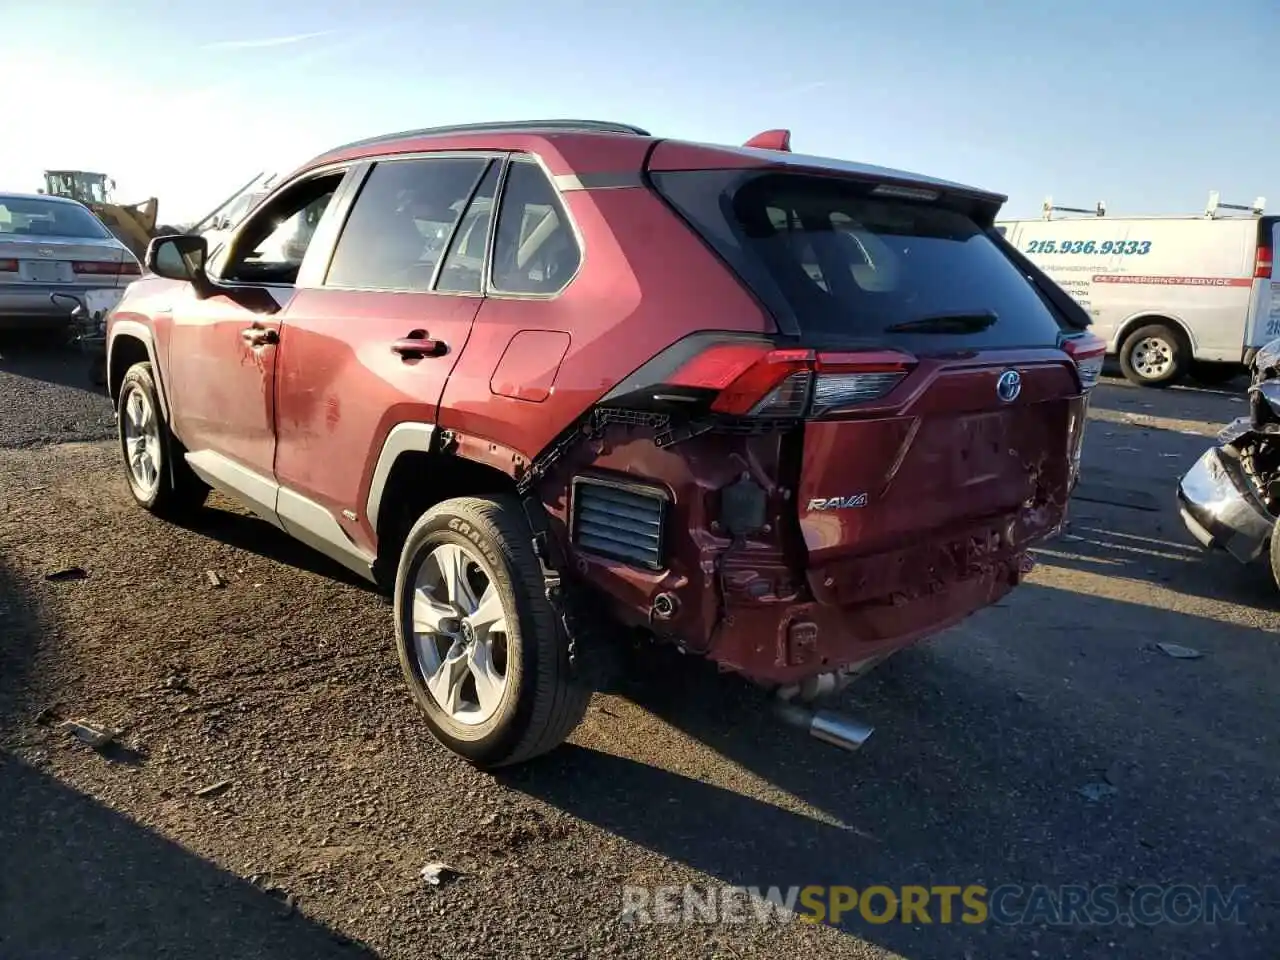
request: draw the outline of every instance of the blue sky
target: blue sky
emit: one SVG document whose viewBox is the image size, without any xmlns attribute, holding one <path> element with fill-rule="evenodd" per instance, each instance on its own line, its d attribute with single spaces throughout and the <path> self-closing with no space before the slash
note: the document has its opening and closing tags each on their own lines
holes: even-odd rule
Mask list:
<svg viewBox="0 0 1280 960">
<path fill-rule="evenodd" d="M 0 0 L 0 189 L 34 189 L 45 166 L 99 169 L 114 175 L 123 201 L 159 195 L 162 220 L 183 221 L 203 213 L 259 169 L 288 167 L 336 143 L 390 130 L 483 119 L 564 116 L 622 119 L 669 136 L 738 143 L 766 127 L 789 126 L 795 150 L 889 165 L 984 186 L 1009 195 L 1008 215 L 1035 215 L 1046 193 L 1069 205 L 1088 206 L 1102 198 L 1115 213 L 1196 211 L 1214 188 L 1234 203 L 1272 194 L 1271 210 L 1280 208 L 1280 73 L 1280 5 L 1276 0 L 1078 0 L 1066 4 L 1031 0 L 764 1 L 659 0 L 649 3 L 490 0 L 482 4 L 363 0 L 359 4 L 310 0 L 130 0 Z"/>
</svg>

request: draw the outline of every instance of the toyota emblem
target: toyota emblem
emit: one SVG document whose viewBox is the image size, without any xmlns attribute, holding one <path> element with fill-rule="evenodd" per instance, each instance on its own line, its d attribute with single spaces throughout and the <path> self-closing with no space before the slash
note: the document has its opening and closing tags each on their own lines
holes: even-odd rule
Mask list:
<svg viewBox="0 0 1280 960">
<path fill-rule="evenodd" d="M 999 398 L 1005 402 L 1012 402 L 1019 396 L 1022 386 L 1022 379 L 1019 373 L 1015 370 L 1010 369 L 1003 372 L 997 380 L 996 391 Z"/>
</svg>

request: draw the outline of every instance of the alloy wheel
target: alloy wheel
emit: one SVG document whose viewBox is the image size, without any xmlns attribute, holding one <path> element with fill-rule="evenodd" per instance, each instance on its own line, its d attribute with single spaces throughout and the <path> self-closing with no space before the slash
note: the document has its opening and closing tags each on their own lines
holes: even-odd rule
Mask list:
<svg viewBox="0 0 1280 960">
<path fill-rule="evenodd" d="M 509 618 L 499 592 L 477 557 L 461 545 L 449 543 L 436 546 L 424 559 L 418 571 L 412 595 L 413 644 L 419 669 L 429 692 L 441 709 L 459 724 L 474 725 L 486 722 L 497 712 L 507 685 Z"/>
<path fill-rule="evenodd" d="M 122 406 L 122 419 L 123 445 L 128 468 L 134 485 L 143 497 L 151 496 L 158 487 L 161 477 L 161 450 L 160 423 L 150 399 L 144 391 L 135 387 L 129 390 Z"/>
</svg>

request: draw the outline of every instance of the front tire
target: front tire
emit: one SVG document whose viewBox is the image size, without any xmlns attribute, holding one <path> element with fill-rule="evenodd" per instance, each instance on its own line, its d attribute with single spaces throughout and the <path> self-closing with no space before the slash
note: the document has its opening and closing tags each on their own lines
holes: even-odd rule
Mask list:
<svg viewBox="0 0 1280 960">
<path fill-rule="evenodd" d="M 394 600 L 397 651 L 409 689 L 433 734 L 444 746 L 480 767 L 489 768 L 522 762 L 557 747 L 582 719 L 592 690 L 572 673 L 566 643 L 556 615 L 546 597 L 541 568 L 532 550 L 532 535 L 519 503 L 510 497 L 450 499 L 434 506 L 414 524 L 405 542 L 396 576 Z"/>
<path fill-rule="evenodd" d="M 1142 326 L 1126 338 L 1119 351 L 1119 359 L 1122 372 L 1126 379 L 1137 385 L 1151 387 L 1166 387 L 1180 380 L 1186 373 L 1191 361 L 1191 349 L 1181 332 L 1164 323 L 1154 323 Z"/>
<path fill-rule="evenodd" d="M 182 455 L 181 445 L 171 432 L 160 405 L 151 364 L 143 362 L 134 365 L 125 374 L 118 394 L 117 407 L 118 435 L 129 491 L 138 504 L 154 514 L 170 519 L 180 518 L 200 508 L 208 497 L 209 489 L 191 471 Z"/>
</svg>

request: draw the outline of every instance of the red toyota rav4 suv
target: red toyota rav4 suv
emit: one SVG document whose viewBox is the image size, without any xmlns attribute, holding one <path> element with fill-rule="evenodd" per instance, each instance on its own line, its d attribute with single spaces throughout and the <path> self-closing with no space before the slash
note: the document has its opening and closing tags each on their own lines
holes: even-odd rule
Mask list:
<svg viewBox="0 0 1280 960">
<path fill-rule="evenodd" d="M 812 696 L 1002 597 L 1029 569 L 1027 549 L 1061 527 L 1077 468 L 1087 398 L 1104 351 L 1082 310 L 1001 238 L 992 221 L 1005 198 L 949 182 L 790 152 L 786 131 L 768 131 L 741 148 L 672 141 L 620 123 L 533 121 L 420 130 L 361 141 L 320 156 L 286 179 L 212 252 L 200 236 L 160 237 L 109 324 L 109 376 L 130 492 L 147 509 L 169 517 L 201 506 L 211 486 L 394 594 L 395 641 L 408 684 L 433 733 L 452 750 L 484 766 L 517 762 L 557 746 L 581 718 L 591 690 L 591 652 L 637 628 L 765 686 Z"/>
</svg>

